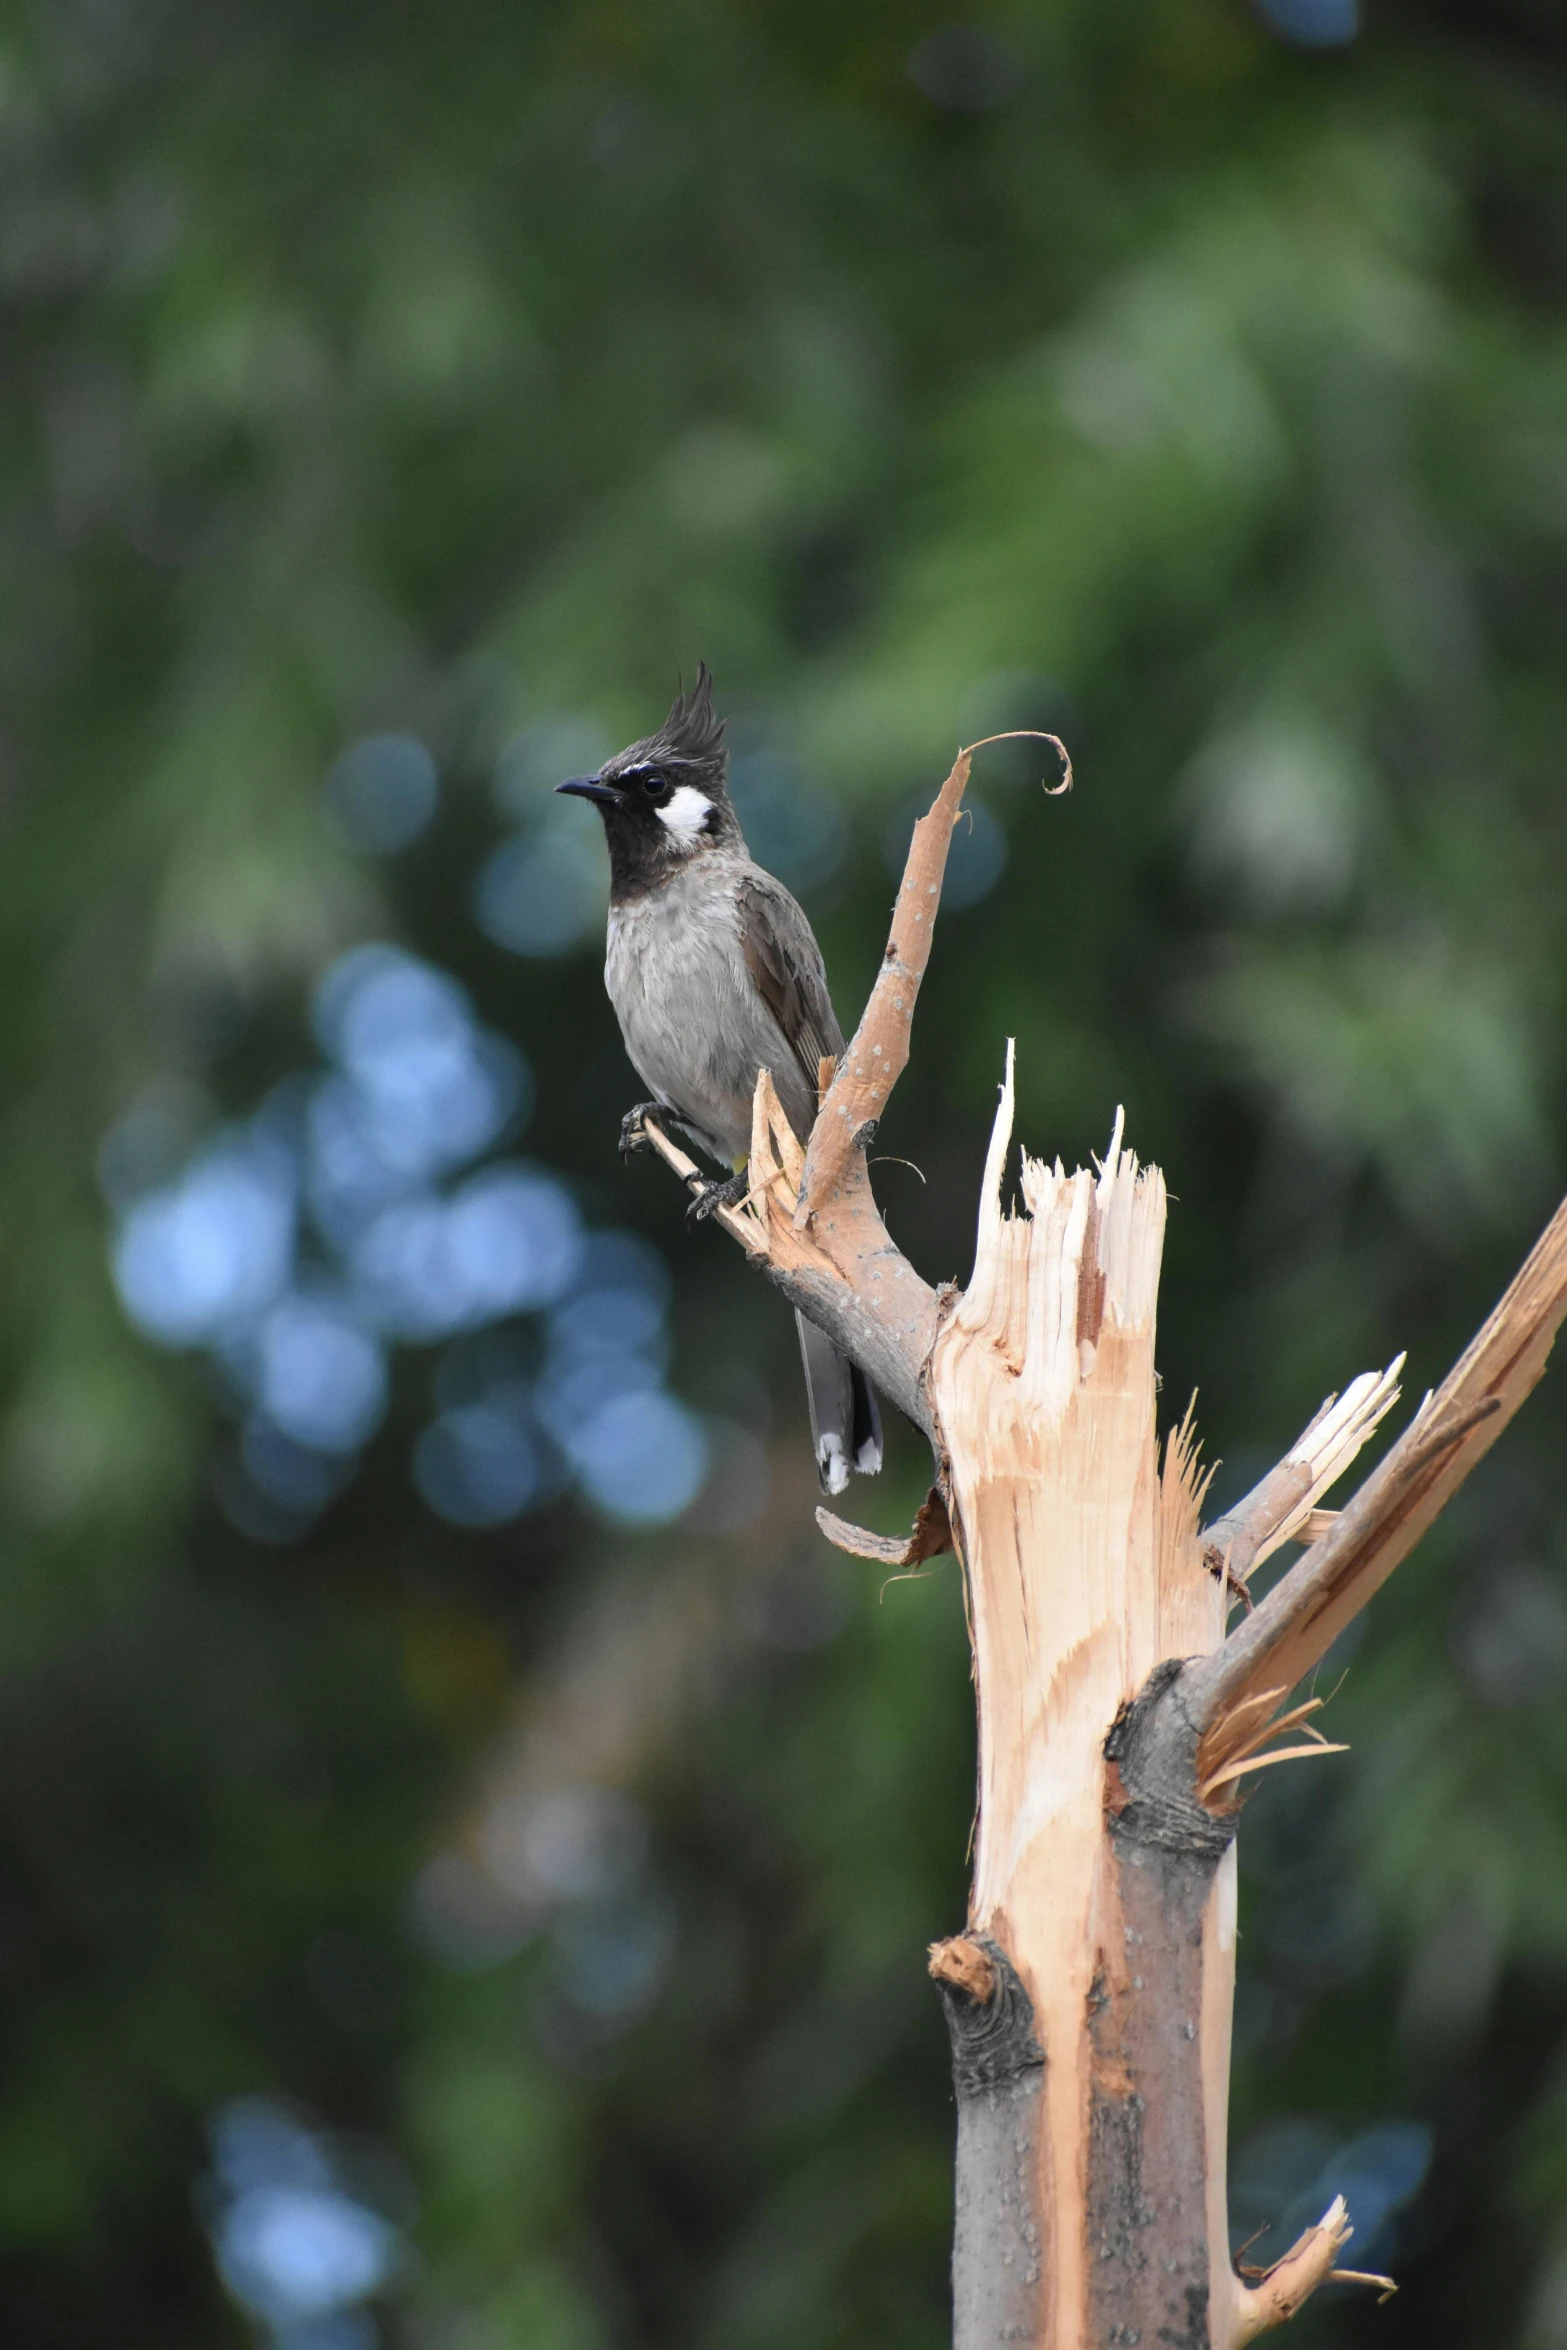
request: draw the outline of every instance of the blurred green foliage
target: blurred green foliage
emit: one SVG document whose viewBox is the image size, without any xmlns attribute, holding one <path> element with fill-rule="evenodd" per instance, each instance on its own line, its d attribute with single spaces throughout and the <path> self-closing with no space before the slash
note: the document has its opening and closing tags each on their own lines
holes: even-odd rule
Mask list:
<svg viewBox="0 0 1567 2350">
<path fill-rule="evenodd" d="M 1172 1410 L 1192 1391 L 1227 1494 L 1357 1370 L 1409 1346 L 1411 1390 L 1435 1381 L 1508 1276 L 1562 1183 L 1567 873 L 1567 43 L 1544 0 L 1387 0 L 1347 45 L 1293 46 L 1239 0 L 1014 0 L 954 27 L 922 1 L 366 6 L 359 0 L 39 0 L 0 19 L 0 414 L 4 1428 L 0 1438 L 0 2308 L 27 2350 L 244 2341 L 201 2223 L 211 2115 L 261 2092 L 397 2157 L 417 2252 L 374 2322 L 419 2350 L 923 2350 L 944 2340 L 951 2111 L 921 1946 L 961 1916 L 973 1738 L 960 1602 L 949 1572 L 878 1590 L 816 1539 L 786 1316 L 650 1169 L 618 1174 L 613 1141 L 631 1091 L 590 943 L 549 959 L 508 954 L 474 925 L 474 874 L 511 825 L 543 827 L 547 725 L 626 740 L 704 656 L 738 725 L 841 811 L 846 848 L 804 890 L 849 1016 L 881 949 L 891 832 L 964 739 L 1008 725 L 1060 728 L 1080 783 L 1050 804 L 1026 745 L 983 753 L 976 792 L 1008 859 L 989 894 L 945 916 L 907 1078 L 884 1134 L 889 1217 L 924 1270 L 961 1277 L 1003 1038 L 1018 1037 L 1021 1135 L 1070 1161 L 1103 1144 L 1116 1103 L 1174 1189 L 1161 1348 Z M 431 1360 L 399 1360 L 391 1419 L 349 1492 L 292 1546 L 247 1540 L 214 1498 L 227 1418 L 209 1377 L 133 1333 L 110 1287 L 99 1144 L 148 1087 L 192 1145 L 310 1060 L 308 990 L 345 945 L 385 935 L 453 970 L 538 1074 L 528 1150 L 569 1177 L 592 1220 L 641 1225 L 676 1268 L 675 1385 L 767 1441 L 774 1501 L 748 1529 L 617 1534 L 566 1502 L 488 1535 L 443 1527 L 408 1481 Z M 1431 2132 L 1430 2175 L 1378 2246 L 1405 2286 L 1389 2309 L 1326 2300 L 1296 2327 L 1303 2344 L 1567 2344 L 1567 1399 L 1551 1381 L 1372 1615 L 1330 1718 L 1351 1756 L 1268 1784 L 1246 1814 L 1235 2204 L 1277 2225 L 1334 2148 Z M 517 1949 L 432 1943 L 413 1894 L 508 1802 L 588 1788 L 647 1820 L 642 2005 L 587 2000 L 614 1923 L 565 1908 Z M 436 827 L 403 855 L 357 859 L 323 820 L 322 779 L 347 742 L 384 728 L 427 741 L 444 779 Z M 921 1490 L 909 1435 L 865 1509 L 892 1526 Z"/>
</svg>

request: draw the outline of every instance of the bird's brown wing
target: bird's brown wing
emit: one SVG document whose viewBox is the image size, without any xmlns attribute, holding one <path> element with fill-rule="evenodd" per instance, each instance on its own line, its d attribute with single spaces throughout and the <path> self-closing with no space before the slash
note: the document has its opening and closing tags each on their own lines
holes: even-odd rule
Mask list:
<svg viewBox="0 0 1567 2350">
<path fill-rule="evenodd" d="M 816 1104 L 820 1060 L 843 1053 L 843 1038 L 830 999 L 822 956 L 806 916 L 788 891 L 769 875 L 755 868 L 742 879 L 737 896 L 743 954 L 755 986 L 782 1031 L 806 1085 L 809 1101 Z"/>
</svg>

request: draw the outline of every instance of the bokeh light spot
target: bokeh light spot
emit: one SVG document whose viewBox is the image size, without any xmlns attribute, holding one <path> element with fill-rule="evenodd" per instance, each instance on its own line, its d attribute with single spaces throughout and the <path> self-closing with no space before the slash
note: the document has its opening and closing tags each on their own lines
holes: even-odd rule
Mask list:
<svg viewBox="0 0 1567 2350">
<path fill-rule="evenodd" d="M 569 952 L 600 931 L 607 902 L 603 850 L 588 833 L 551 827 L 516 834 L 495 849 L 480 870 L 474 893 L 474 915 L 480 929 L 495 943 L 518 955 L 546 960 Z"/>
<path fill-rule="evenodd" d="M 232 1136 L 211 1147 L 174 1183 L 142 1197 L 130 1208 L 113 1249 L 113 1271 L 120 1298 L 130 1318 L 148 1335 L 166 1346 L 185 1347 L 209 1340 L 265 1307 L 281 1290 L 291 1266 L 295 1215 L 293 1170 L 285 1152 L 246 1137 Z"/>
<path fill-rule="evenodd" d="M 625 1524 L 655 1524 L 677 1516 L 700 1491 L 707 1469 L 707 1442 L 699 1422 L 682 1404 L 667 1394 L 650 1388 L 615 1395 L 562 1439 L 586 1495 L 609 1517 Z"/>
<path fill-rule="evenodd" d="M 346 846 L 365 855 L 389 855 L 407 847 L 423 833 L 435 814 L 440 792 L 435 762 L 423 742 L 407 734 L 381 733 L 362 738 L 341 755 L 328 773 L 323 790 L 330 826 Z"/>
<path fill-rule="evenodd" d="M 571 775 L 596 773 L 617 747 L 591 719 L 573 714 L 562 714 L 541 720 L 511 737 L 501 752 L 494 771 L 493 790 L 497 805 L 507 817 L 518 822 L 548 805 L 556 783 Z"/>
<path fill-rule="evenodd" d="M 801 778 L 787 761 L 764 748 L 735 758 L 731 778 L 732 799 L 753 858 L 795 890 L 807 890 L 827 882 L 842 863 L 847 838 L 842 816 L 836 802 Z"/>
<path fill-rule="evenodd" d="M 671 1905 L 655 1893 L 646 1893 L 636 1900 L 603 1909 L 590 1908 L 564 1917 L 555 1930 L 556 1953 L 570 1999 L 601 2024 L 623 2026 L 649 2007 L 665 1975 L 675 1938 L 675 1921 Z"/>
<path fill-rule="evenodd" d="M 1256 0 L 1263 21 L 1289 41 L 1304 47 L 1336 47 L 1350 44 L 1359 34 L 1361 22 L 1359 0 Z"/>
<path fill-rule="evenodd" d="M 383 2284 L 395 2262 L 398 2234 L 389 2221 L 333 2188 L 279 2184 L 250 2187 L 235 2200 L 220 2225 L 215 2246 L 220 2272 L 233 2297 L 258 2315 L 275 2322 L 323 2314 L 363 2298 Z"/>
<path fill-rule="evenodd" d="M 575 1276 L 583 1254 L 580 1223 L 574 1204 L 559 1182 L 516 1167 L 496 1166 L 474 1175 L 455 1195 L 449 1211 L 449 1244 L 455 1280 L 465 1299 L 468 1318 L 488 1320 L 549 1305 L 562 1294 Z"/>
<path fill-rule="evenodd" d="M 568 1193 L 554 1179 L 519 1167 L 497 1166 L 481 1170 L 446 1201 L 426 1195 L 389 1207 L 371 1221 L 349 1251 L 355 1293 L 376 1325 L 408 1340 L 427 1340 L 552 1303 L 572 1281 L 581 1255 L 580 1221 Z"/>
<path fill-rule="evenodd" d="M 375 1339 L 343 1310 L 330 1303 L 297 1294 L 284 1299 L 262 1321 L 255 1342 L 253 1381 L 258 1401 L 274 1425 L 297 1444 L 330 1454 L 349 1453 L 362 1445 L 384 1416 L 389 1391 L 384 1354 Z"/>
<path fill-rule="evenodd" d="M 329 2141 L 280 2103 L 266 2097 L 247 2097 L 219 2110 L 211 2126 L 212 2172 L 203 2189 L 216 2264 L 226 2288 L 239 2305 L 269 2328 L 280 2350 L 334 2341 L 329 2321 L 347 2316 L 390 2281 L 405 2261 L 402 2230 L 345 2178 Z M 360 2337 L 339 2325 L 336 2337 L 346 2344 Z"/>
<path fill-rule="evenodd" d="M 484 1402 L 444 1411 L 419 1437 L 414 1452 L 414 1477 L 420 1493 L 436 1514 L 458 1525 L 480 1529 L 509 1522 L 525 1511 L 543 1481 L 537 1440 L 518 1419 Z"/>
<path fill-rule="evenodd" d="M 495 1806 L 483 1826 L 481 1841 L 484 1859 L 499 1882 L 515 1895 L 536 1903 L 621 1898 L 640 1881 L 647 1867 L 649 1839 L 646 1816 L 636 1801 L 618 1789 L 567 1783 L 520 1802 L 512 1801 Z"/>
<path fill-rule="evenodd" d="M 392 947 L 380 943 L 356 949 L 332 967 L 316 992 L 314 1015 L 317 1032 L 346 1074 L 324 1079 L 315 1090 L 308 1117 L 307 1187 L 314 1215 L 328 1237 L 342 1243 L 358 1230 L 366 1213 L 476 1156 L 530 1113 L 533 1095 L 532 1071 L 514 1045 L 476 1024 L 465 992 L 445 974 Z"/>
</svg>

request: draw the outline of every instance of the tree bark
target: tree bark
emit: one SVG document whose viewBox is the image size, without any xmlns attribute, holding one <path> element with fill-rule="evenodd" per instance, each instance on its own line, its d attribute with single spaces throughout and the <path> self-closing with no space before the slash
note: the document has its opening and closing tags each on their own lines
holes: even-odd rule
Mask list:
<svg viewBox="0 0 1567 2350">
<path fill-rule="evenodd" d="M 954 2298 L 975 2341 L 1028 2342 L 1043 2266 L 1041 2167 L 1048 2148 L 1043 2111 L 1044 2055 L 1033 2034 L 1033 2009 L 1026 1990 L 1000 1945 L 977 1936 L 936 1946 L 930 1965 L 945 2006 L 951 2043 L 957 2123 L 953 2268 Z"/>
</svg>

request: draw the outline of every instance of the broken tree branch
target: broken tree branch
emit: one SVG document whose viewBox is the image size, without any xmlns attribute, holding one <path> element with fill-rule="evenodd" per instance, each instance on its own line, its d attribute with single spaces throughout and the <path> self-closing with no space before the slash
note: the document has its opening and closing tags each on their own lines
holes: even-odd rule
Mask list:
<svg viewBox="0 0 1567 2350">
<path fill-rule="evenodd" d="M 811 1134 L 794 1220 L 800 1229 L 843 1181 L 853 1157 L 863 1165 L 863 1152 L 907 1063 L 914 1005 L 928 960 L 947 858 L 971 764 L 969 752 L 960 751 L 931 809 L 915 825 L 883 960 L 856 1032 L 839 1061 Z"/>
<path fill-rule="evenodd" d="M 1246 1701 L 1275 1688 L 1281 1701 L 1325 1654 L 1332 1642 L 1381 1586 L 1500 1434 L 1543 1373 L 1557 1329 L 1567 1314 L 1567 1205 L 1564 1201 L 1486 1323 L 1435 1394 L 1427 1398 L 1402 1437 L 1321 1537 L 1231 1634 L 1216 1655 L 1189 1664 L 1184 1678 L 1187 1703 L 1203 1730 L 1210 1735 Z"/>
<path fill-rule="evenodd" d="M 1337 2197 L 1324 2215 L 1264 2276 L 1256 2288 L 1238 2288 L 1235 2328 L 1230 2340 L 1237 2348 L 1294 2316 L 1308 2297 L 1334 2272 L 1339 2251 L 1353 2234 L 1343 2196 Z M 1366 2281 L 1389 2282 L 1380 2278 Z"/>
<path fill-rule="evenodd" d="M 882 963 L 856 1032 L 837 1064 L 811 1134 L 795 1215 L 796 1227 L 803 1227 L 843 1183 L 854 1159 L 863 1173 L 863 1156 L 907 1061 L 915 1002 L 928 961 L 947 859 L 975 749 L 1018 735 L 995 735 L 960 751 L 930 810 L 914 826 Z M 1063 763 L 1063 777 L 1046 791 L 1053 797 L 1072 788 L 1071 759 L 1056 735 L 1020 730 L 1055 747 Z"/>
<path fill-rule="evenodd" d="M 1211 1569 L 1242 1585 L 1270 1554 L 1289 1541 L 1309 1537 L 1318 1499 L 1346 1471 L 1399 1395 L 1398 1377 L 1405 1359 L 1402 1355 L 1382 1373 L 1363 1372 L 1341 1396 L 1329 1396 L 1288 1453 L 1242 1501 L 1204 1532 L 1204 1554 Z"/>
</svg>

